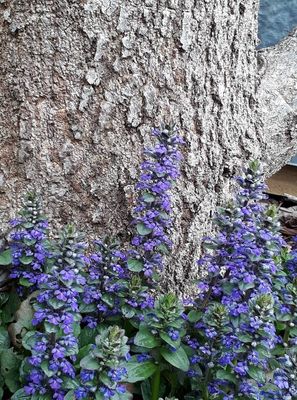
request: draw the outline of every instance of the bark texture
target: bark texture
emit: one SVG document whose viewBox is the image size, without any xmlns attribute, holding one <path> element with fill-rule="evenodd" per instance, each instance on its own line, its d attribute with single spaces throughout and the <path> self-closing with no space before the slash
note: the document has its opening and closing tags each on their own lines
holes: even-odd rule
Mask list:
<svg viewBox="0 0 297 400">
<path fill-rule="evenodd" d="M 275 46 L 259 51 L 258 56 L 259 73 L 260 85 L 258 91 L 258 97 L 265 140 L 267 147 L 266 151 L 269 156 L 267 168 L 269 172 L 276 172 L 284 163 L 290 159 L 292 155 L 297 153 L 297 28 L 288 37 Z"/>
<path fill-rule="evenodd" d="M 20 196 L 28 189 L 38 189 L 43 195 L 46 210 L 56 224 L 73 221 L 91 236 L 101 236 L 105 234 L 119 234 L 128 242 L 127 226 L 134 199 L 133 186 L 137 177 L 142 148 L 150 142 L 150 128 L 164 121 L 174 120 L 183 130 L 187 143 L 184 150 L 183 178 L 177 186 L 174 197 L 176 220 L 174 256 L 166 268 L 166 285 L 173 288 L 187 286 L 195 272 L 195 260 L 198 254 L 201 237 L 211 230 L 211 217 L 216 205 L 230 195 L 230 179 L 249 158 L 261 157 L 266 160 L 275 155 L 275 145 L 267 145 L 268 135 L 259 123 L 256 98 L 258 85 L 256 47 L 258 2 L 253 0 L 26 0 L 0 0 L 1 13 L 0 34 L 1 41 L 0 64 L 0 133 L 1 137 L 0 204 L 3 215 L 13 215 L 20 203 Z M 291 141 L 294 135 L 285 130 L 278 135 L 275 125 L 271 124 L 271 138 L 287 151 L 295 152 Z M 278 54 L 272 52 L 264 56 L 269 60 L 276 59 Z M 267 95 L 265 107 L 269 108 L 269 100 Z M 284 159 L 281 155 L 273 166 Z M 273 80 L 272 71 L 268 72 Z"/>
</svg>

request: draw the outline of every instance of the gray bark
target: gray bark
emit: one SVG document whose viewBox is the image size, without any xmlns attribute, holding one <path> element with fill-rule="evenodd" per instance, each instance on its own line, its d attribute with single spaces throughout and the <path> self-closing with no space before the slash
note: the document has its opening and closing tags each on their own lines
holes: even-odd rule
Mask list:
<svg viewBox="0 0 297 400">
<path fill-rule="evenodd" d="M 1 99 L 0 120 L 1 149 L 0 205 L 4 220 L 13 215 L 20 204 L 20 198 L 27 189 L 38 189 L 43 195 L 46 210 L 55 225 L 72 220 L 91 237 L 107 234 L 119 234 L 128 242 L 129 214 L 135 201 L 133 187 L 136 180 L 143 146 L 150 143 L 150 128 L 164 121 L 173 120 L 183 129 L 187 144 L 184 150 L 183 176 L 174 193 L 175 223 L 174 240 L 175 244 L 173 261 L 168 262 L 165 277 L 166 285 L 183 288 L 188 285 L 196 270 L 195 260 L 199 252 L 201 238 L 211 231 L 211 217 L 216 205 L 230 196 L 231 178 L 248 159 L 258 157 L 268 161 L 275 153 L 275 139 L 288 153 L 276 159 L 278 168 L 294 150 L 292 140 L 295 134 L 272 133 L 273 143 L 268 146 L 267 123 L 262 129 L 257 104 L 257 92 L 259 84 L 256 52 L 258 3 L 254 0 L 76 0 L 0 0 L 1 13 L 0 34 L 1 41 L 0 80 Z M 272 59 L 272 53 L 267 52 L 267 59 Z"/>
<path fill-rule="evenodd" d="M 267 168 L 270 173 L 275 172 L 287 161 L 291 158 L 292 154 L 296 154 L 297 136 L 297 28 L 288 37 L 275 46 L 259 51 L 258 58 L 260 85 L 258 91 L 258 97 L 261 114 L 261 119 L 265 141 L 267 145 L 266 151 L 269 156 Z"/>
</svg>

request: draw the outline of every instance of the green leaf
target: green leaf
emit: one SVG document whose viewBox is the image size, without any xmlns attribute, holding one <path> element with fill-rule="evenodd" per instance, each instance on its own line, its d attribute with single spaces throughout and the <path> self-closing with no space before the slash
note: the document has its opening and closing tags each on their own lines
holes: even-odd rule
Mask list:
<svg viewBox="0 0 297 400">
<path fill-rule="evenodd" d="M 96 311 L 96 305 L 94 304 L 89 304 L 81 303 L 79 307 L 79 308 L 80 313 L 90 313 Z"/>
<path fill-rule="evenodd" d="M 181 382 L 180 381 L 178 375 L 183 374 L 184 376 L 184 373 L 178 370 L 179 371 L 173 371 L 173 369 L 171 367 L 169 371 L 169 369 L 162 371 L 162 376 L 167 380 L 170 385 L 171 389 L 171 393 L 175 393 L 178 389 L 178 387 L 179 385 L 184 386 L 185 381 Z M 172 398 L 172 400 L 176 400 L 174 399 Z"/>
<path fill-rule="evenodd" d="M 23 277 L 19 279 L 19 284 L 25 287 L 29 287 L 33 286 L 33 282 L 32 284 L 27 278 L 23 278 Z"/>
<path fill-rule="evenodd" d="M 79 345 L 75 344 L 72 346 L 67 348 L 65 352 L 65 356 L 72 356 L 77 354 L 78 352 L 78 346 Z M 79 328 L 80 330 L 80 327 Z"/>
<path fill-rule="evenodd" d="M 159 244 L 161 245 L 157 246 L 157 250 L 162 253 L 166 255 L 168 255 L 170 252 L 169 248 L 164 244 Z"/>
<path fill-rule="evenodd" d="M 122 394 L 117 394 L 118 396 L 118 400 L 131 400 L 133 399 L 133 395 L 131 393 L 127 392 Z"/>
<path fill-rule="evenodd" d="M 29 222 L 26 222 L 22 224 L 23 227 L 27 229 L 33 228 L 34 226 L 34 224 Z"/>
<path fill-rule="evenodd" d="M 59 327 L 51 323 L 45 322 L 44 325 L 46 333 L 57 333 L 59 331 Z"/>
<path fill-rule="evenodd" d="M 127 263 L 128 267 L 129 270 L 135 272 L 139 272 L 143 270 L 143 262 L 141 260 L 133 259 L 128 259 Z"/>
<path fill-rule="evenodd" d="M 157 368 L 157 367 L 153 362 L 149 361 L 144 361 L 146 362 L 128 362 L 125 367 L 126 367 L 128 373 L 128 377 L 124 379 L 126 382 L 133 383 L 140 381 L 144 381 L 152 375 L 153 375 Z"/>
<path fill-rule="evenodd" d="M 9 293 L 0 293 L 0 307 L 2 307 L 7 301 L 9 297 Z"/>
<path fill-rule="evenodd" d="M 251 366 L 250 368 L 249 366 L 248 372 L 249 376 L 255 380 L 256 381 L 261 383 L 265 383 L 266 381 L 266 377 L 264 372 L 263 369 L 255 366 Z"/>
<path fill-rule="evenodd" d="M 281 331 L 285 330 L 287 326 L 285 323 L 280 322 L 276 322 L 276 328 L 278 332 Z"/>
<path fill-rule="evenodd" d="M 8 349 L 10 345 L 10 341 L 8 333 L 6 329 L 2 326 L 0 328 L 0 352 L 5 349 Z"/>
<path fill-rule="evenodd" d="M 79 387 L 79 385 L 77 381 L 75 379 L 67 377 L 64 377 L 63 379 L 63 383 L 62 385 L 63 389 L 69 390 L 71 389 L 75 389 Z"/>
<path fill-rule="evenodd" d="M 181 343 L 180 337 L 178 340 L 174 341 L 173 341 L 167 333 L 161 332 L 160 331 L 160 336 L 162 340 L 163 340 L 168 344 L 174 348 L 178 348 L 180 345 L 180 341 Z"/>
<path fill-rule="evenodd" d="M 234 286 L 233 284 L 229 282 L 225 282 L 222 286 L 223 292 L 228 295 L 230 295 L 232 291 Z"/>
<path fill-rule="evenodd" d="M 151 400 L 151 387 L 150 382 L 149 380 L 145 380 L 141 385 L 141 392 L 143 400 Z"/>
<path fill-rule="evenodd" d="M 6 349 L 1 352 L 1 356 L 0 360 L 1 366 L 1 373 L 4 378 L 5 383 L 9 390 L 13 393 L 18 390 L 20 386 L 19 377 L 19 370 L 21 363 L 21 357 L 14 353 L 12 348 Z"/>
<path fill-rule="evenodd" d="M 236 377 L 230 372 L 229 372 L 225 370 L 221 369 L 216 372 L 216 378 L 219 379 L 226 380 L 235 384 L 237 383 Z"/>
<path fill-rule="evenodd" d="M 33 260 L 33 256 L 22 256 L 20 259 L 21 263 L 25 265 L 27 265 L 31 264 Z"/>
<path fill-rule="evenodd" d="M 144 225 L 146 224 L 140 223 L 136 225 L 137 232 L 141 235 L 144 236 L 148 235 L 154 230 L 151 228 L 149 228 Z"/>
<path fill-rule="evenodd" d="M 76 261 L 70 258 L 65 257 L 64 260 L 64 261 L 68 263 L 68 265 L 72 266 L 70 267 L 75 267 Z M 68 281 L 69 283 L 70 285 L 70 281 Z"/>
<path fill-rule="evenodd" d="M 13 321 L 14 319 L 15 312 L 17 311 L 21 303 L 20 299 L 16 291 L 12 291 L 9 295 L 9 298 L 7 302 L 4 306 L 2 310 L 3 310 L 2 319 L 4 323 L 8 323 Z"/>
<path fill-rule="evenodd" d="M 286 352 L 286 349 L 281 345 L 276 345 L 273 349 L 272 351 L 271 349 L 271 354 L 279 356 L 283 356 Z"/>
<path fill-rule="evenodd" d="M 21 387 L 19 379 L 18 369 L 15 369 L 8 372 L 5 377 L 5 383 L 11 393 L 14 393 Z"/>
<path fill-rule="evenodd" d="M 11 264 L 12 262 L 12 254 L 11 249 L 7 249 L 0 253 L 0 265 L 5 266 L 7 266 Z"/>
<path fill-rule="evenodd" d="M 249 343 L 253 341 L 253 337 L 251 335 L 245 334 L 239 334 L 238 337 L 239 340 L 244 343 Z"/>
<path fill-rule="evenodd" d="M 95 358 L 94 358 L 89 355 L 86 355 L 80 362 L 80 367 L 89 370 L 98 370 L 100 366 L 100 365 Z"/>
<path fill-rule="evenodd" d="M 34 245 L 37 241 L 36 239 L 24 239 L 24 243 L 28 246 L 30 246 Z"/>
<path fill-rule="evenodd" d="M 47 377 L 51 377 L 55 375 L 57 373 L 54 371 L 49 369 L 49 365 L 48 361 L 43 361 L 41 364 L 41 368 Z"/>
<path fill-rule="evenodd" d="M 254 173 L 258 172 L 259 168 L 260 168 L 260 164 L 259 160 L 252 160 L 251 162 L 250 160 L 249 167 Z"/>
<path fill-rule="evenodd" d="M 202 243 L 202 245 L 204 249 L 208 249 L 213 250 L 217 248 L 217 244 L 211 241 L 206 241 Z"/>
<path fill-rule="evenodd" d="M 29 373 L 30 373 L 32 366 L 26 361 L 28 361 L 25 357 L 22 362 L 19 369 L 19 374 L 21 382 L 24 382 Z"/>
<path fill-rule="evenodd" d="M 164 212 L 160 212 L 159 216 L 162 218 L 166 220 L 169 220 L 170 219 L 170 215 L 167 213 L 163 211 Z"/>
<path fill-rule="evenodd" d="M 22 344 L 25 349 L 30 350 L 33 348 L 36 341 L 35 331 L 31 331 L 26 333 L 22 340 Z"/>
<path fill-rule="evenodd" d="M 154 348 L 158 346 L 159 345 L 159 341 L 147 328 L 143 327 L 141 327 L 139 331 L 136 335 L 134 339 L 134 344 L 141 347 L 150 348 Z"/>
<path fill-rule="evenodd" d="M 41 394 L 36 394 L 32 396 L 31 399 L 32 400 L 52 400 L 52 396 L 48 394 L 40 395 Z"/>
<path fill-rule="evenodd" d="M 59 278 L 60 282 L 64 283 L 62 284 L 69 288 L 72 288 L 73 282 L 73 280 L 67 280 Z"/>
<path fill-rule="evenodd" d="M 161 356 L 169 363 L 175 367 L 185 372 L 188 371 L 190 365 L 189 362 L 188 357 L 186 353 L 182 347 L 181 347 L 175 351 L 171 351 L 166 348 L 161 348 L 160 351 Z"/>
<path fill-rule="evenodd" d="M 96 337 L 98 333 L 96 329 L 93 329 L 88 327 L 84 327 L 81 331 L 79 338 L 79 347 L 81 348 L 95 342 L 95 337 Z"/>
<path fill-rule="evenodd" d="M 241 282 L 239 285 L 240 290 L 245 291 L 246 291 L 250 289 L 255 287 L 255 284 L 253 283 L 247 283 Z"/>
<path fill-rule="evenodd" d="M 127 305 L 123 305 L 121 308 L 122 313 L 124 317 L 129 319 L 133 317 L 135 314 L 135 310 L 131 307 Z"/>
<path fill-rule="evenodd" d="M 264 392 L 271 392 L 276 393 L 280 390 L 279 389 L 276 385 L 269 383 L 261 387 L 261 390 Z"/>
<path fill-rule="evenodd" d="M 289 314 L 285 314 L 277 313 L 276 315 L 277 321 L 286 322 L 291 320 L 292 318 L 293 317 Z"/>
<path fill-rule="evenodd" d="M 239 317 L 233 317 L 232 319 L 231 317 L 231 322 L 234 327 L 237 328 L 239 327 L 240 321 Z"/>
<path fill-rule="evenodd" d="M 200 320 L 203 314 L 202 312 L 195 310 L 191 310 L 188 315 L 188 318 L 191 323 L 195 323 Z"/>
<path fill-rule="evenodd" d="M 106 386 L 110 388 L 113 388 L 117 385 L 108 377 L 107 372 L 104 372 L 104 371 L 99 374 L 99 380 Z"/>
<path fill-rule="evenodd" d="M 64 400 L 75 400 L 76 396 L 75 398 L 75 394 L 74 390 L 72 390 L 68 392 L 67 393 L 64 398 Z"/>
<path fill-rule="evenodd" d="M 11 398 L 11 400 L 31 400 L 31 396 L 29 396 L 25 393 L 24 389 L 21 389 L 19 390 L 15 393 L 14 394 Z"/>
<path fill-rule="evenodd" d="M 58 298 L 53 298 L 48 300 L 49 305 L 51 305 L 54 309 L 58 309 L 64 306 L 65 304 L 65 302 L 57 299 Z"/>
<path fill-rule="evenodd" d="M 106 293 L 102 295 L 102 300 L 111 307 L 115 306 L 114 305 L 114 297 L 112 295 L 108 294 L 107 295 Z"/>
<path fill-rule="evenodd" d="M 276 358 L 272 358 L 269 360 L 269 364 L 272 371 L 273 369 L 273 371 L 277 369 L 281 368 L 281 364 L 278 362 Z"/>
<path fill-rule="evenodd" d="M 294 327 L 290 329 L 290 336 L 297 336 L 297 327 Z"/>
<path fill-rule="evenodd" d="M 14 353 L 12 348 L 8 348 L 10 349 L 4 349 L 1 354 L 0 358 L 1 362 L 1 373 L 4 377 L 12 370 L 18 370 L 20 366 L 21 362 L 21 356 L 17 355 Z"/>
<path fill-rule="evenodd" d="M 76 361 L 75 366 L 78 367 L 79 367 L 80 361 L 89 354 L 92 349 L 93 344 L 89 344 L 79 349 L 79 352 L 78 352 Z"/>
<path fill-rule="evenodd" d="M 155 201 L 155 196 L 153 194 L 149 193 L 144 193 L 143 196 L 143 200 L 148 203 L 151 203 Z"/>
<path fill-rule="evenodd" d="M 259 356 L 263 359 L 272 357 L 271 356 L 271 352 L 267 347 L 260 345 L 258 345 L 255 350 L 259 353 Z"/>
</svg>

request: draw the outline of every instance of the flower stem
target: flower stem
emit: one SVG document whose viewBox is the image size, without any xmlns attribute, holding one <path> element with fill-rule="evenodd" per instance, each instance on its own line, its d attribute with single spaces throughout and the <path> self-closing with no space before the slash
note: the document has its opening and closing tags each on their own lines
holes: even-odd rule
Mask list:
<svg viewBox="0 0 297 400">
<path fill-rule="evenodd" d="M 289 326 L 287 326 L 285 331 L 283 341 L 285 341 L 283 342 L 287 344 L 289 340 L 290 332 L 290 330 Z"/>
<path fill-rule="evenodd" d="M 203 400 L 208 400 L 209 399 L 208 395 L 208 391 L 207 386 L 204 386 L 203 391 Z"/>
<path fill-rule="evenodd" d="M 209 368 L 207 368 L 205 376 L 205 379 L 202 391 L 203 400 L 207 400 L 209 399 L 208 386 L 209 372 Z"/>
<path fill-rule="evenodd" d="M 159 399 L 160 387 L 160 366 L 158 366 L 157 369 L 154 374 L 152 380 L 152 395 L 151 400 L 157 400 Z"/>
</svg>

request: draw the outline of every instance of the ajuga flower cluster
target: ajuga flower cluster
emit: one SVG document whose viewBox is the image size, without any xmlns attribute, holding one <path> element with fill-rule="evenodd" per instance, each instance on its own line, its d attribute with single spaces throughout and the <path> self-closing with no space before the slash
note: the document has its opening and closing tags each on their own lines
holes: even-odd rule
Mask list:
<svg viewBox="0 0 297 400">
<path fill-rule="evenodd" d="M 145 151 L 139 181 L 136 186 L 137 197 L 130 228 L 133 236 L 129 247 L 114 238 L 99 238 L 88 245 L 72 224 L 68 225 L 58 234 L 52 231 L 42 211 L 40 198 L 34 193 L 27 194 L 18 218 L 11 222 L 11 232 L 0 252 L 1 281 L 0 304 L 0 399 L 25 400 L 105 400 L 135 399 L 152 400 L 265 400 L 297 400 L 297 251 L 294 244 L 290 249 L 280 235 L 276 208 L 264 204 L 264 185 L 260 165 L 253 161 L 237 179 L 238 188 L 233 201 L 218 210 L 214 223 L 218 232 L 215 237 L 205 239 L 203 256 L 197 262 L 197 271 L 202 278 L 197 283 L 197 296 L 184 302 L 172 293 L 162 294 L 158 287 L 165 256 L 170 261 L 171 239 L 173 220 L 170 195 L 173 185 L 180 175 L 181 154 L 179 148 L 184 144 L 177 129 L 166 126 L 152 131 L 156 145 Z"/>
</svg>

